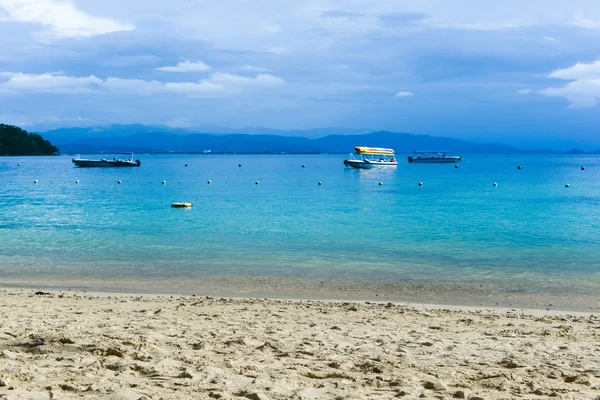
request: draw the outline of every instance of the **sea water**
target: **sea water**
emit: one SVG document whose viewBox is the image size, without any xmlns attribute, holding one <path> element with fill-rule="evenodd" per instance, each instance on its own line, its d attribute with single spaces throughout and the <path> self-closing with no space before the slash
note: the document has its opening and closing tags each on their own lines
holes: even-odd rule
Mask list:
<svg viewBox="0 0 600 400">
<path fill-rule="evenodd" d="M 142 155 L 140 168 L 77 168 L 68 157 L 0 157 L 0 282 L 126 282 L 130 289 L 143 289 L 155 282 L 192 285 L 209 277 L 254 278 L 281 280 L 301 279 L 318 282 L 430 284 L 471 286 L 484 285 L 505 291 L 545 291 L 592 295 L 600 289 L 600 157 L 564 155 L 464 155 L 457 169 L 453 164 L 409 164 L 402 156 L 397 168 L 351 169 L 343 166 L 344 155 Z M 192 202 L 192 209 L 171 209 L 173 202 Z"/>
</svg>

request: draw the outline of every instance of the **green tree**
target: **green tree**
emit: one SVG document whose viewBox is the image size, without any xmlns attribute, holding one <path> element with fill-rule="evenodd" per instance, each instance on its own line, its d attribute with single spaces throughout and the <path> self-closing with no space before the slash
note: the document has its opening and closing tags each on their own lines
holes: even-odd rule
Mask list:
<svg viewBox="0 0 600 400">
<path fill-rule="evenodd" d="M 16 126 L 4 124 L 0 124 L 0 155 L 57 155 L 60 150 L 38 134 L 30 133 Z"/>
</svg>

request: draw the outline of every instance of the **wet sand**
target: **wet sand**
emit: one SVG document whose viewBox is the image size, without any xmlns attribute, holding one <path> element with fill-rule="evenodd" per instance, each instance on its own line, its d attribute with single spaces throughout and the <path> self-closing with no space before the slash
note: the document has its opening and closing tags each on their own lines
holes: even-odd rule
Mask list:
<svg viewBox="0 0 600 400">
<path fill-rule="evenodd" d="M 577 313 L 475 307 L 413 306 L 382 302 L 297 301 L 186 296 L 92 294 L 72 291 L 45 291 L 2 289 L 0 293 L 0 399 L 64 399 L 85 398 L 118 399 L 344 399 L 441 398 L 492 399 L 528 398 L 595 399 L 600 394 L 600 316 L 589 312 Z"/>
</svg>

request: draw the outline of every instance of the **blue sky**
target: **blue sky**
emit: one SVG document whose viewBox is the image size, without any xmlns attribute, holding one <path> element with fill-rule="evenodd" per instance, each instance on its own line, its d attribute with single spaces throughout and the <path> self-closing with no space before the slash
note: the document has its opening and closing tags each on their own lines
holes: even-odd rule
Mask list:
<svg viewBox="0 0 600 400">
<path fill-rule="evenodd" d="M 119 123 L 161 124 L 176 127 L 264 127 L 278 129 L 306 129 L 336 126 L 369 130 L 387 130 L 526 145 L 600 147 L 600 3 L 596 0 L 450 0 L 354 0 L 252 1 L 230 0 L 210 1 L 188 0 L 0 0 L 0 121 L 38 130 L 67 126 L 92 126 Z"/>
</svg>

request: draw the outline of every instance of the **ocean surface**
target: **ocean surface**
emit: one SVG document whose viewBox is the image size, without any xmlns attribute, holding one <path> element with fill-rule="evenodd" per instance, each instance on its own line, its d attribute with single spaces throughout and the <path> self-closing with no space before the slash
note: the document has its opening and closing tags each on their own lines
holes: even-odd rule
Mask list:
<svg viewBox="0 0 600 400">
<path fill-rule="evenodd" d="M 397 168 L 356 170 L 343 167 L 344 155 L 138 155 L 142 162 L 141 168 L 85 169 L 74 167 L 69 156 L 49 157 L 0 157 L 0 284 L 36 282 L 50 285 L 117 286 L 135 290 L 152 290 L 156 285 L 174 292 L 228 279 L 241 285 L 245 282 L 287 282 L 293 290 L 294 282 L 383 285 L 390 284 L 468 288 L 484 287 L 506 293 L 584 295 L 593 296 L 600 292 L 600 156 L 551 155 L 464 155 L 460 165 L 407 164 L 403 155 Z M 193 202 L 192 209 L 172 209 L 172 202 Z"/>
</svg>

